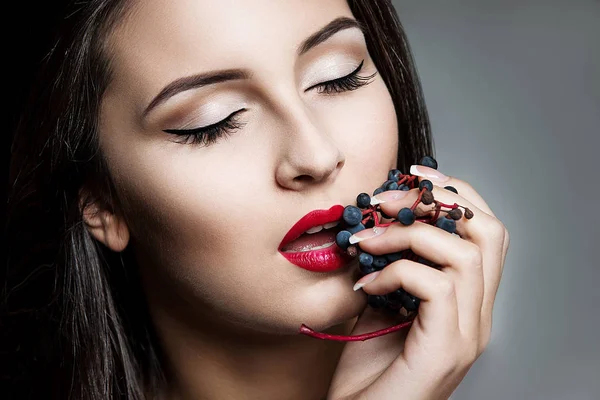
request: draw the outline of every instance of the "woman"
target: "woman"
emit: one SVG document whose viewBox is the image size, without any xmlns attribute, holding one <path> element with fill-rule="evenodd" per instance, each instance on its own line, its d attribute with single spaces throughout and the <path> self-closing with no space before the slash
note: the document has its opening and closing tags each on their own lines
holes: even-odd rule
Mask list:
<svg viewBox="0 0 600 400">
<path fill-rule="evenodd" d="M 390 1 L 145 1 L 89 0 L 72 6 L 41 72 L 14 139 L 11 169 L 8 233 L 10 247 L 6 297 L 16 369 L 12 376 L 20 398 L 97 399 L 119 398 L 200 399 L 440 399 L 449 397 L 489 341 L 493 303 L 509 242 L 507 231 L 481 198 L 464 180 L 433 180 L 436 200 L 468 206 L 476 217 L 456 224 L 461 238 L 428 225 L 394 226 L 367 240 L 372 228 L 359 233 L 361 249 L 379 254 L 410 248 L 443 266 L 440 270 L 405 260 L 391 264 L 360 290 L 354 291 L 357 265 L 334 256 L 319 261 L 305 252 L 317 272 L 288 261 L 304 251 L 281 240 L 308 212 L 354 203 L 358 193 L 375 189 L 393 167 L 404 171 L 433 150 L 426 110 L 406 40 Z M 367 341 L 349 343 L 317 340 L 297 333 L 301 323 L 331 334 L 359 334 L 390 326 L 395 320 L 365 307 L 367 294 L 384 294 L 401 287 L 422 299 L 419 314 L 409 329 Z M 392 190 L 383 194 L 383 211 L 393 214 L 416 201 L 415 189 L 394 200 Z M 454 185 L 459 194 L 442 189 Z"/>
</svg>

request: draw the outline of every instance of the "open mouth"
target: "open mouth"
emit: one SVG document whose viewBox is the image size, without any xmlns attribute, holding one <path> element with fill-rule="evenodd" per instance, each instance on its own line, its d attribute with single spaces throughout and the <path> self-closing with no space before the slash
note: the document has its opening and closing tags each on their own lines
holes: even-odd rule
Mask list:
<svg viewBox="0 0 600 400">
<path fill-rule="evenodd" d="M 343 205 L 335 205 L 327 210 L 314 210 L 308 213 L 295 223 L 282 240 L 279 246 L 279 250 L 283 252 L 298 252 L 315 250 L 315 247 L 327 248 L 335 242 L 336 228 L 341 222 L 344 209 Z"/>
<path fill-rule="evenodd" d="M 314 227 L 307 230 L 296 239 L 288 243 L 281 248 L 281 251 L 287 253 L 315 251 L 325 249 L 334 245 L 336 240 L 336 236 L 339 231 L 341 221 L 337 221 Z"/>
<path fill-rule="evenodd" d="M 326 272 L 333 271 L 347 265 L 349 258 L 336 244 L 336 236 L 342 225 L 342 215 L 345 208 L 341 205 L 335 205 L 328 210 L 315 210 L 310 212 L 303 217 L 290 229 L 281 242 L 278 250 L 288 261 L 297 266 L 315 272 Z"/>
</svg>

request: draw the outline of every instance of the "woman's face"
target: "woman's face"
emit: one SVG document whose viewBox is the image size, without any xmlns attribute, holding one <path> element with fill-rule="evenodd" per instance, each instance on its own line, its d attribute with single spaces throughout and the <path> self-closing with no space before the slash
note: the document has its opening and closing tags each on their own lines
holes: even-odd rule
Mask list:
<svg viewBox="0 0 600 400">
<path fill-rule="evenodd" d="M 277 249 L 283 237 L 299 219 L 314 209 L 327 209 L 336 204 L 355 204 L 357 193 L 372 191 L 385 180 L 388 170 L 396 167 L 397 121 L 391 97 L 379 73 L 366 85 L 350 90 L 324 91 L 321 84 L 349 75 L 363 63 L 357 74 L 365 78 L 377 72 L 360 29 L 353 27 L 341 30 L 301 53 L 299 47 L 306 39 L 339 17 L 354 18 L 345 0 L 294 0 L 278 1 L 148 0 L 138 3 L 109 39 L 113 78 L 103 100 L 100 118 L 100 144 L 122 200 L 133 251 L 139 262 L 155 317 L 230 324 L 264 332 L 295 333 L 302 322 L 320 330 L 356 316 L 365 305 L 365 295 L 352 290 L 357 265 L 353 264 L 329 273 L 310 272 L 291 264 Z M 217 124 L 233 114 L 234 129 L 222 137 L 200 143 L 164 130 L 193 129 Z M 225 70 L 237 70 L 223 76 L 236 79 L 204 81 L 192 77 Z M 179 81 L 160 101 L 153 101 L 165 87 Z"/>
</svg>

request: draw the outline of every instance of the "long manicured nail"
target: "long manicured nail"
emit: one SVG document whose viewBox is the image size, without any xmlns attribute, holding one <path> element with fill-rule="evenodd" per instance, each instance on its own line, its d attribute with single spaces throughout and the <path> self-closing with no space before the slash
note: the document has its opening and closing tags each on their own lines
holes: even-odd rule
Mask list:
<svg viewBox="0 0 600 400">
<path fill-rule="evenodd" d="M 378 236 L 385 232 L 387 229 L 387 227 L 379 227 L 375 226 L 374 228 L 368 229 L 363 230 L 357 233 L 352 235 L 349 239 L 349 244 L 354 244 L 373 237 Z"/>
<path fill-rule="evenodd" d="M 372 197 L 377 200 L 380 203 L 384 203 L 382 202 L 397 200 L 405 197 L 408 195 L 408 191 L 398 190 L 389 190 Z"/>
<path fill-rule="evenodd" d="M 353 288 L 354 292 L 360 289 L 368 283 L 374 280 L 381 272 L 382 271 L 377 271 L 366 275 L 360 279 L 356 282 Z"/>
<path fill-rule="evenodd" d="M 450 178 L 437 170 L 432 168 L 420 165 L 411 165 L 410 170 L 410 174 L 413 175 L 429 179 L 433 182 L 447 182 Z"/>
</svg>

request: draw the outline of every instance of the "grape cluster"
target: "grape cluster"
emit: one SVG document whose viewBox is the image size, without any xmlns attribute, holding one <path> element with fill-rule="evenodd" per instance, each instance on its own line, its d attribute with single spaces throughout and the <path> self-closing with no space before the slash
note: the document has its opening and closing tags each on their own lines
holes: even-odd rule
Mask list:
<svg viewBox="0 0 600 400">
<path fill-rule="evenodd" d="M 473 215 L 472 211 L 457 204 L 448 205 L 435 200 L 432 193 L 433 185 L 431 181 L 424 179 L 418 182 L 418 177 L 408 174 L 404 174 L 398 169 L 389 170 L 387 180 L 373 192 L 373 196 L 388 190 L 400 190 L 407 191 L 418 187 L 419 193 L 417 200 L 412 206 L 403 208 L 394 216 L 386 215 L 368 193 L 361 193 L 357 196 L 356 205 L 349 205 L 345 207 L 342 217 L 343 221 L 342 230 L 336 235 L 336 244 L 353 257 L 358 257 L 360 271 L 363 276 L 383 269 L 388 265 L 403 258 L 427 265 L 434 268 L 440 267 L 423 257 L 416 254 L 409 249 L 383 255 L 375 255 L 362 251 L 358 246 L 350 244 L 349 239 L 353 234 L 365 229 L 375 227 L 384 227 L 398 223 L 405 225 L 411 225 L 416 222 L 428 223 L 456 235 L 456 221 L 462 218 L 471 219 Z M 368 305 L 377 309 L 381 309 L 394 314 L 401 313 L 408 317 L 413 316 L 418 310 L 420 299 L 401 288 L 384 295 L 368 295 Z M 434 204 L 434 215 L 416 216 L 415 211 L 420 202 L 426 205 Z M 438 165 L 437 161 L 429 156 L 424 156 L 418 164 L 436 169 Z M 451 186 L 445 186 L 446 189 L 458 194 L 457 190 Z M 383 223 L 379 216 L 392 221 Z M 440 212 L 446 212 L 445 216 L 440 216 Z"/>
</svg>

